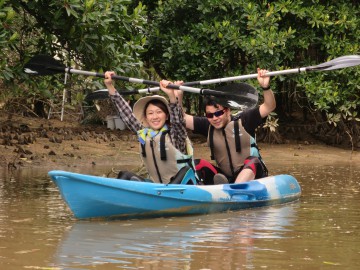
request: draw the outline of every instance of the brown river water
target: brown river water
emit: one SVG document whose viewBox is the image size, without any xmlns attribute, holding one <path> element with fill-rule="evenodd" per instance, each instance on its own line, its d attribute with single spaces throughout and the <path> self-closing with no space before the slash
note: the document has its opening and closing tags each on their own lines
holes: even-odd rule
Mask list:
<svg viewBox="0 0 360 270">
<path fill-rule="evenodd" d="M 302 188 L 302 196 L 299 201 L 285 205 L 199 216 L 119 221 L 79 221 L 74 218 L 62 199 L 56 187 L 47 175 L 47 171 L 40 168 L 28 168 L 10 173 L 0 170 L 0 269 L 181 269 L 201 269 L 205 270 L 238 269 L 360 269 L 360 164 L 353 163 L 329 164 L 297 163 L 272 161 L 268 159 L 267 163 L 273 174 L 287 173 L 297 178 Z M 85 171 L 89 174 L 99 174 L 102 169 L 105 173 L 109 168 L 89 168 Z M 84 168 L 76 168 L 72 171 L 84 172 Z"/>
</svg>

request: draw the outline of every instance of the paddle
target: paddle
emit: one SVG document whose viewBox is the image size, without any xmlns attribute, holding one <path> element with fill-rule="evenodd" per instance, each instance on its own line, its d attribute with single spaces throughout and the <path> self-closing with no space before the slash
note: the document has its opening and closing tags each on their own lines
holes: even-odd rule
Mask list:
<svg viewBox="0 0 360 270">
<path fill-rule="evenodd" d="M 302 67 L 291 69 L 286 70 L 274 71 L 266 73 L 266 75 L 271 76 L 283 75 L 290 74 L 306 72 L 317 71 L 327 71 L 355 66 L 360 65 L 360 55 L 347 55 L 349 56 L 344 56 L 336 58 L 330 61 L 314 66 Z M 213 84 L 232 81 L 241 80 L 252 79 L 257 78 L 258 74 L 243 75 L 231 77 L 220 78 L 207 80 L 199 81 L 188 82 L 183 84 L 188 86 L 193 85 L 204 85 Z"/>
<path fill-rule="evenodd" d="M 24 72 L 31 75 L 39 75 L 41 76 L 52 75 L 60 73 L 71 73 L 81 75 L 93 76 L 96 77 L 105 78 L 105 74 L 94 72 L 79 70 L 69 67 L 67 67 L 57 60 L 47 55 L 35 55 L 24 67 Z M 169 84 L 168 88 L 174 89 L 178 89 L 189 92 L 194 93 L 205 95 L 222 96 L 226 96 L 226 93 L 209 89 L 202 89 L 179 85 Z M 111 78 L 118 80 L 126 81 L 135 83 L 158 86 L 160 85 L 159 82 L 141 79 L 115 75 Z"/>
<path fill-rule="evenodd" d="M 39 75 L 41 76 L 52 75 L 60 73 L 70 73 L 104 78 L 105 74 L 94 72 L 79 70 L 67 67 L 57 60 L 47 55 L 35 55 L 24 67 L 24 72 L 31 75 Z M 241 95 L 241 93 L 234 92 L 230 93 L 208 89 L 195 88 L 181 85 L 170 84 L 167 88 L 178 89 L 188 92 L 204 95 L 211 95 L 217 97 L 224 103 L 231 105 L 232 108 L 242 109 L 255 106 L 258 100 L 257 93 L 249 93 L 246 95 Z M 159 86 L 159 82 L 115 75 L 111 78 L 118 80 L 126 81 L 135 83 Z M 126 92 L 126 94 L 142 93 L 143 92 L 138 90 L 133 92 Z M 144 93 L 150 91 L 147 89 L 143 89 Z"/>
<path fill-rule="evenodd" d="M 360 55 L 349 55 L 348 56 L 344 56 L 336 58 L 330 61 L 314 66 L 303 67 L 285 70 L 275 71 L 269 72 L 265 75 L 271 76 L 284 75 L 298 73 L 316 71 L 327 71 L 344 68 L 360 65 Z M 206 85 L 227 82 L 233 81 L 240 80 L 252 79 L 257 78 L 258 74 L 243 75 L 231 77 L 228 77 L 213 79 L 198 81 L 187 82 L 182 85 L 186 86 L 201 85 Z M 157 91 L 159 90 L 158 86 L 153 88 L 150 88 L 152 92 Z M 146 91 L 146 89 L 141 89 L 137 91 Z"/>
<path fill-rule="evenodd" d="M 257 104 L 258 100 L 258 94 L 257 90 L 253 87 L 245 83 L 235 83 L 220 87 L 222 90 L 226 91 L 226 96 L 217 96 L 216 100 L 218 103 L 231 108 L 241 110 L 252 108 Z M 108 91 L 107 89 L 100 89 L 102 90 L 97 90 L 87 95 L 85 98 L 86 101 L 101 100 L 109 98 Z M 137 90 L 125 91 L 119 91 L 119 94 L 123 95 L 127 95 L 147 93 L 158 91 L 158 87 L 154 88 L 144 89 Z"/>
<path fill-rule="evenodd" d="M 347 55 L 349 56 L 344 56 L 336 58 L 332 60 L 315 66 L 311 66 L 291 69 L 278 71 L 274 71 L 266 73 L 269 76 L 273 76 L 290 74 L 297 73 L 316 71 L 326 71 L 344 68 L 360 65 L 360 55 Z M 228 77 L 213 79 L 198 81 L 187 82 L 182 85 L 186 86 L 199 85 L 204 85 L 220 83 L 233 81 L 240 80 L 252 79 L 257 78 L 258 74 L 243 75 L 231 77 Z M 160 90 L 159 87 L 155 87 L 147 89 L 141 89 L 137 92 L 145 92 L 149 91 L 154 92 Z M 218 90 L 224 90 L 223 88 Z"/>
</svg>

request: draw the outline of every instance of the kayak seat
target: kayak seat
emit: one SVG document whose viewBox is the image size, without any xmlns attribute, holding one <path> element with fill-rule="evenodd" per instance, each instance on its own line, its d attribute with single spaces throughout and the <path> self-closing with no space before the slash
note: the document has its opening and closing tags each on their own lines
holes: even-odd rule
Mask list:
<svg viewBox="0 0 360 270">
<path fill-rule="evenodd" d="M 196 185 L 197 183 L 196 178 L 194 172 L 194 170 L 188 166 L 184 166 L 186 167 L 181 168 L 176 175 L 172 177 L 169 183 L 170 184 L 177 184 L 192 185 Z"/>
<path fill-rule="evenodd" d="M 120 171 L 118 174 L 117 179 L 128 180 L 132 181 L 149 182 L 153 182 L 149 179 L 147 179 L 140 176 L 130 171 Z"/>
</svg>

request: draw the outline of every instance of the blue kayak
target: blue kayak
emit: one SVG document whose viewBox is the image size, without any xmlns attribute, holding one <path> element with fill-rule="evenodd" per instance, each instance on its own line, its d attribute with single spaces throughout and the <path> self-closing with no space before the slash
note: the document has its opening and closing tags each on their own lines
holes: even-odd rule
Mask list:
<svg viewBox="0 0 360 270">
<path fill-rule="evenodd" d="M 95 218 L 116 219 L 143 218 L 203 214 L 267 206 L 291 202 L 299 199 L 301 195 L 301 189 L 296 179 L 289 175 L 277 175 L 238 184 L 204 185 L 162 184 L 157 183 L 133 181 L 74 173 L 63 171 L 50 171 L 49 175 L 59 189 L 62 197 L 70 208 L 76 218 L 83 219 Z"/>
</svg>

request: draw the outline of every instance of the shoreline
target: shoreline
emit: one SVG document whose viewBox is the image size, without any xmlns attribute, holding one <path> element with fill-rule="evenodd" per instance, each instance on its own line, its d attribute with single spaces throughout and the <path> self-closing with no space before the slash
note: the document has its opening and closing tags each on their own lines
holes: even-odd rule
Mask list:
<svg viewBox="0 0 360 270">
<path fill-rule="evenodd" d="M 110 130 L 106 126 L 96 125 L 82 125 L 77 122 L 64 122 L 54 119 L 44 119 L 19 117 L 14 119 L 1 120 L 0 155 L 0 166 L 5 169 L 16 170 L 27 167 L 46 167 L 52 170 L 58 168 L 88 166 L 138 166 L 141 161 L 136 135 L 132 134 L 129 130 Z M 266 164 L 270 162 L 293 163 L 333 164 L 340 163 L 360 164 L 360 152 L 343 149 L 314 142 L 288 142 L 284 144 L 278 144 L 258 143 L 263 158 Z M 210 152 L 206 144 L 205 138 L 190 135 L 194 148 L 194 157 L 210 160 Z"/>
<path fill-rule="evenodd" d="M 60 143 L 49 143 L 48 140 L 42 139 L 21 148 L 26 152 L 31 153 L 30 155 L 16 153 L 16 147 L 0 145 L 0 164 L 2 168 L 10 170 L 32 167 L 46 167 L 52 170 L 59 168 L 63 168 L 97 166 L 121 167 L 122 166 L 140 166 L 141 160 L 137 142 L 120 140 L 119 141 L 101 142 L 95 139 L 90 139 L 86 141 L 80 140 L 75 140 L 63 141 Z M 259 143 L 260 151 L 265 163 L 302 164 L 310 164 L 308 163 L 327 165 L 325 164 L 333 165 L 339 163 L 344 163 L 360 165 L 360 153 L 355 151 L 339 149 L 335 147 L 317 144 L 313 144 L 307 145 L 295 143 L 283 144 L 271 144 Z M 210 160 L 210 151 L 205 143 L 194 143 L 194 157 Z"/>
</svg>

